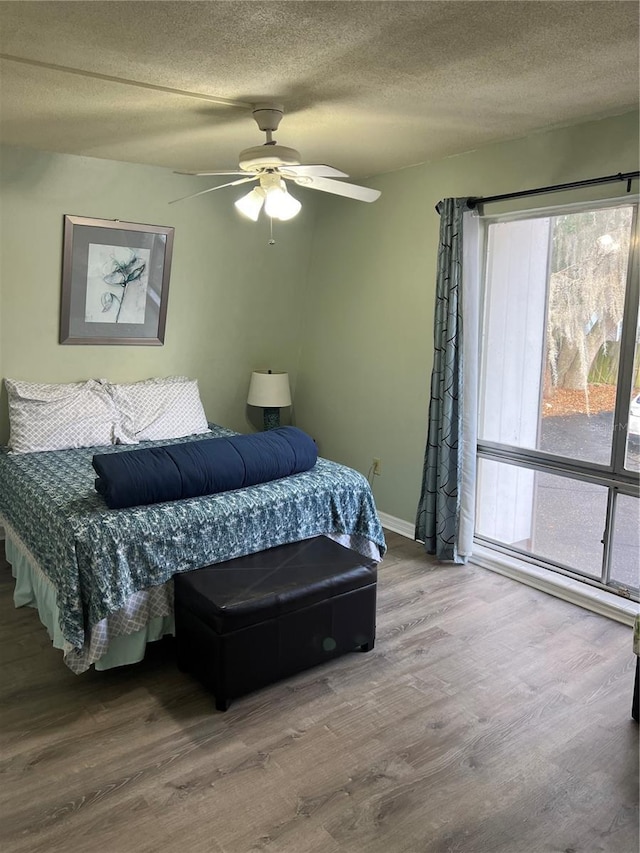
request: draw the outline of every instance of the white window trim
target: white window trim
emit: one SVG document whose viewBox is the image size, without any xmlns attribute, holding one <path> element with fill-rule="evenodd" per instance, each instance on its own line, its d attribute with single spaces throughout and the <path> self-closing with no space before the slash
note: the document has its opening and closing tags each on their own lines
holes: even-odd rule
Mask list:
<svg viewBox="0 0 640 853">
<path fill-rule="evenodd" d="M 483 213 L 479 214 L 482 223 L 488 224 L 526 219 L 551 217 L 559 215 L 575 213 L 587 210 L 591 210 L 636 204 L 640 204 L 640 193 L 630 193 L 620 196 L 569 203 L 558 203 L 544 207 L 493 214 Z"/>
</svg>

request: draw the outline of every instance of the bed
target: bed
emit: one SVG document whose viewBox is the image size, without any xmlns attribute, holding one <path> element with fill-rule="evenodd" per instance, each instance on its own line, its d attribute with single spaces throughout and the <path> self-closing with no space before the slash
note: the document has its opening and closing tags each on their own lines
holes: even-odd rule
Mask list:
<svg viewBox="0 0 640 853">
<path fill-rule="evenodd" d="M 33 453 L 10 453 L 7 448 L 0 448 L 0 522 L 5 530 L 6 555 L 16 580 L 14 603 L 36 607 L 55 647 L 62 649 L 66 665 L 77 674 L 90 668 L 105 669 L 142 660 L 146 644 L 173 631 L 173 574 L 323 534 L 379 561 L 386 545 L 369 486 L 361 473 L 321 458 L 311 470 L 275 481 L 220 494 L 118 510 L 109 510 L 94 486 L 93 455 L 105 448 L 86 447 Z M 210 433 L 168 441 L 144 442 L 149 447 L 234 435 L 232 431 L 212 424 Z M 106 450 L 116 453 L 132 452 L 132 446 L 114 445 Z"/>
</svg>

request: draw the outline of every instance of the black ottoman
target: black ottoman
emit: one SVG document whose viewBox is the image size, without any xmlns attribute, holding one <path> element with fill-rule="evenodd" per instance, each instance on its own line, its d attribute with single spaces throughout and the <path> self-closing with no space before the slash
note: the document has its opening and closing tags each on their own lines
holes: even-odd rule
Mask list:
<svg viewBox="0 0 640 853">
<path fill-rule="evenodd" d="M 214 692 L 217 710 L 226 711 L 230 699 L 350 651 L 368 651 L 374 647 L 377 569 L 375 562 L 323 536 L 290 544 L 174 576 L 177 663 L 181 669 L 192 673 Z"/>
</svg>

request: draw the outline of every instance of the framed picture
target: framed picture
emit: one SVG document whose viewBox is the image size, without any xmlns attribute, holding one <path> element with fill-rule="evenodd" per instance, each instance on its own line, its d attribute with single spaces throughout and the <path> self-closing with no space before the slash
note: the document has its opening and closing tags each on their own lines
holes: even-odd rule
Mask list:
<svg viewBox="0 0 640 853">
<path fill-rule="evenodd" d="M 162 345 L 164 340 L 174 228 L 64 215 L 64 228 L 60 337 L 60 344 L 129 345 Z"/>
</svg>

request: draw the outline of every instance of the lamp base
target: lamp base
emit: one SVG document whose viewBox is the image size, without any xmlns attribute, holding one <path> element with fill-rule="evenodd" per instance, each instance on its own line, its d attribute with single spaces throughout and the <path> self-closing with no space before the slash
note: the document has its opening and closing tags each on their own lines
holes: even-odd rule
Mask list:
<svg viewBox="0 0 640 853">
<path fill-rule="evenodd" d="M 264 407 L 263 416 L 263 425 L 265 431 L 271 429 L 276 428 L 280 426 L 280 407 Z"/>
</svg>

